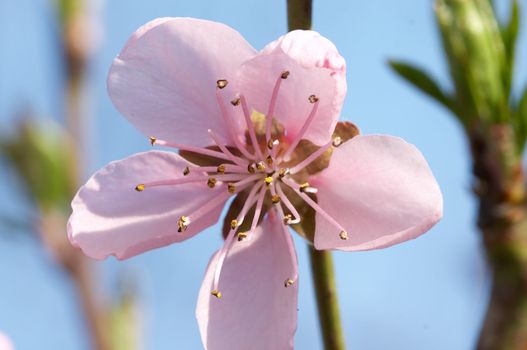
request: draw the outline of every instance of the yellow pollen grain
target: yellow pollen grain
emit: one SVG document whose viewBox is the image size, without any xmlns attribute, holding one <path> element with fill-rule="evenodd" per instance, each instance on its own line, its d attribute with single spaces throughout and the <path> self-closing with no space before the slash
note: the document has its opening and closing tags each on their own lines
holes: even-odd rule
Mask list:
<svg viewBox="0 0 527 350">
<path fill-rule="evenodd" d="M 260 171 L 264 171 L 266 168 L 265 163 L 261 161 L 256 164 L 256 168 Z"/>
<path fill-rule="evenodd" d="M 221 299 L 222 297 L 222 293 L 217 290 L 212 290 L 211 293 L 211 295 L 215 296 L 216 298 Z"/>
<path fill-rule="evenodd" d="M 178 221 L 178 232 L 183 232 L 188 228 L 189 220 L 187 216 L 181 216 L 179 220 Z"/>
<path fill-rule="evenodd" d="M 279 170 L 279 177 L 282 178 L 286 176 L 289 172 L 289 169 L 285 168 L 283 168 Z"/>
<path fill-rule="evenodd" d="M 225 88 L 228 84 L 228 81 L 224 79 L 219 79 L 221 80 L 217 80 L 217 88 L 221 89 Z"/>
<path fill-rule="evenodd" d="M 306 192 L 306 191 L 309 187 L 309 183 L 305 182 L 306 183 L 301 184 L 299 188 L 299 191 L 303 193 Z"/>
<path fill-rule="evenodd" d="M 235 193 L 236 191 L 236 186 L 234 184 L 230 183 L 228 185 L 228 192 L 231 193 Z"/>
<path fill-rule="evenodd" d="M 234 220 L 231 220 L 231 229 L 234 229 L 232 230 L 236 229 L 237 225 L 238 227 L 238 221 L 236 219 L 232 219 Z"/>
<path fill-rule="evenodd" d="M 217 182 L 218 181 L 214 178 L 209 178 L 207 182 L 207 186 L 210 188 L 214 188 Z"/>
<path fill-rule="evenodd" d="M 144 191 L 145 187 L 145 185 L 144 184 L 140 184 L 136 186 L 135 189 L 136 191 L 140 192 Z"/>
<path fill-rule="evenodd" d="M 224 174 L 225 172 L 225 166 L 223 165 L 219 165 L 217 168 L 217 173 Z"/>
<path fill-rule="evenodd" d="M 281 200 L 279 195 L 276 194 L 271 196 L 271 200 L 273 204 L 278 204 Z"/>
<path fill-rule="evenodd" d="M 268 186 L 273 182 L 273 178 L 270 176 L 266 176 L 268 177 L 265 177 L 264 181 L 267 186 Z"/>
<path fill-rule="evenodd" d="M 237 235 L 237 240 L 240 241 L 241 241 L 247 238 L 248 235 L 247 232 L 239 232 Z"/>
</svg>

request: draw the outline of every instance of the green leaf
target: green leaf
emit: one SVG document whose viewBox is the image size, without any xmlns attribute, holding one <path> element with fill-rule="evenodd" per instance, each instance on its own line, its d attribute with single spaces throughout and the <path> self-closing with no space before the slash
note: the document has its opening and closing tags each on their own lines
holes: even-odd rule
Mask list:
<svg viewBox="0 0 527 350">
<path fill-rule="evenodd" d="M 410 64 L 399 61 L 390 60 L 389 64 L 396 73 L 408 82 L 423 92 L 442 104 L 447 108 L 456 114 L 453 103 L 450 97 L 446 95 L 435 81 L 423 70 Z"/>
</svg>

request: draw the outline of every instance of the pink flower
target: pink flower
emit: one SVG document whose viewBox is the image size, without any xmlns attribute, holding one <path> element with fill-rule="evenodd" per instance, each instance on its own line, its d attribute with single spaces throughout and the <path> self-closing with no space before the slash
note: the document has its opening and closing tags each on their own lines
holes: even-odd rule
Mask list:
<svg viewBox="0 0 527 350">
<path fill-rule="evenodd" d="M 129 40 L 111 68 L 108 80 L 109 93 L 117 109 L 142 132 L 156 145 L 177 148 L 181 153 L 155 151 L 145 152 L 111 163 L 92 176 L 74 197 L 68 230 L 70 241 L 90 257 L 101 259 L 109 255 L 124 259 L 154 248 L 185 240 L 217 222 L 223 207 L 230 197 L 237 195 L 228 213 L 225 245 L 211 259 L 204 278 L 196 311 L 203 343 L 207 349 L 292 349 L 297 313 L 297 260 L 288 225 L 305 235 L 318 249 L 365 250 L 385 247 L 414 238 L 430 229 L 442 216 L 442 197 L 438 186 L 424 158 L 415 147 L 396 137 L 376 135 L 356 137 L 357 129 L 350 123 L 337 123 L 346 90 L 345 62 L 331 42 L 314 31 L 292 31 L 257 52 L 233 29 L 215 22 L 184 18 L 161 18 L 144 25 Z"/>
<path fill-rule="evenodd" d="M 1 331 L 0 334 L 0 350 L 14 350 L 14 346 L 10 339 L 4 334 Z"/>
</svg>

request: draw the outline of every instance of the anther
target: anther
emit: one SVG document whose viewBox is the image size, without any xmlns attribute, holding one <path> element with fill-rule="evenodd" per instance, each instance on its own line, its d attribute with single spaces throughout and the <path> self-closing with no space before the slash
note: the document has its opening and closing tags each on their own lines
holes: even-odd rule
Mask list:
<svg viewBox="0 0 527 350">
<path fill-rule="evenodd" d="M 334 138 L 332 142 L 333 147 L 338 147 L 342 144 L 342 140 L 341 137 L 338 136 Z"/>
<path fill-rule="evenodd" d="M 238 224 L 238 221 L 236 219 L 232 219 L 234 220 L 231 220 L 231 224 L 230 225 L 233 230 L 237 228 Z"/>
<path fill-rule="evenodd" d="M 287 225 L 291 224 L 292 219 L 292 215 L 291 214 L 287 214 L 285 215 L 284 216 L 283 221 L 285 225 Z"/>
<path fill-rule="evenodd" d="M 272 150 L 273 148 L 278 146 L 280 142 L 278 141 L 280 140 L 274 139 L 276 140 L 270 139 L 267 144 L 268 149 Z"/>
<path fill-rule="evenodd" d="M 135 189 L 136 191 L 141 192 L 145 189 L 145 185 L 144 184 L 140 184 L 136 186 Z"/>
<path fill-rule="evenodd" d="M 236 98 L 230 102 L 233 106 L 237 106 L 240 105 L 241 101 L 241 99 L 240 98 Z"/>
<path fill-rule="evenodd" d="M 273 162 L 273 157 L 270 155 L 266 157 L 266 163 L 270 166 L 272 166 Z"/>
<path fill-rule="evenodd" d="M 238 241 L 242 241 L 248 237 L 248 236 L 247 232 L 239 232 L 237 235 L 237 239 Z"/>
<path fill-rule="evenodd" d="M 226 173 L 225 172 L 225 166 L 223 165 L 219 165 L 217 168 L 217 173 L 222 174 Z"/>
<path fill-rule="evenodd" d="M 309 183 L 305 182 L 306 183 L 301 184 L 299 188 L 299 191 L 303 193 L 305 193 L 309 187 Z"/>
<path fill-rule="evenodd" d="M 233 183 L 229 183 L 227 186 L 229 194 L 230 193 L 235 193 L 236 191 L 236 187 Z"/>
<path fill-rule="evenodd" d="M 179 220 L 178 221 L 178 232 L 183 232 L 187 229 L 190 222 L 189 218 L 186 216 L 181 216 Z"/>
<path fill-rule="evenodd" d="M 348 233 L 345 231 L 341 231 L 339 235 L 340 239 L 344 240 L 348 240 Z"/>
<path fill-rule="evenodd" d="M 228 81 L 224 79 L 219 79 L 221 80 L 217 80 L 217 88 L 222 89 L 226 87 L 228 83 Z"/>
<path fill-rule="evenodd" d="M 308 99 L 309 102 L 312 103 L 316 103 L 319 99 L 316 95 L 310 95 Z"/>
<path fill-rule="evenodd" d="M 279 177 L 282 178 L 289 174 L 289 168 L 281 168 L 279 171 Z"/>
<path fill-rule="evenodd" d="M 281 200 L 279 195 L 276 194 L 271 196 L 271 200 L 273 204 L 278 204 Z"/>
<path fill-rule="evenodd" d="M 268 176 L 266 177 L 265 177 L 264 181 L 266 185 L 267 186 L 271 185 L 273 181 L 273 177 L 272 176 Z"/>
<path fill-rule="evenodd" d="M 214 188 L 217 182 L 217 179 L 215 178 L 209 178 L 207 181 L 207 186 L 210 188 Z"/>
<path fill-rule="evenodd" d="M 265 163 L 262 161 L 261 161 L 257 163 L 256 166 L 257 170 L 262 171 L 264 171 L 266 168 Z"/>
<path fill-rule="evenodd" d="M 190 169 L 187 165 L 183 171 L 183 175 L 186 176 L 190 174 Z"/>
<path fill-rule="evenodd" d="M 250 163 L 247 167 L 248 172 L 252 174 L 254 174 L 256 170 L 256 164 L 254 163 Z"/>
<path fill-rule="evenodd" d="M 287 79 L 290 74 L 290 72 L 288 71 L 283 71 L 281 74 L 281 79 Z"/>
<path fill-rule="evenodd" d="M 157 141 L 156 137 L 151 136 L 150 138 L 149 136 L 149 138 L 150 143 L 153 147 L 156 141 Z"/>
<path fill-rule="evenodd" d="M 288 288 L 289 287 L 293 285 L 294 284 L 294 280 L 293 280 L 289 278 L 287 279 L 286 279 L 284 283 L 284 287 Z"/>
<path fill-rule="evenodd" d="M 222 293 L 217 290 L 212 290 L 211 293 L 211 295 L 215 296 L 216 298 L 221 299 L 222 297 Z"/>
</svg>

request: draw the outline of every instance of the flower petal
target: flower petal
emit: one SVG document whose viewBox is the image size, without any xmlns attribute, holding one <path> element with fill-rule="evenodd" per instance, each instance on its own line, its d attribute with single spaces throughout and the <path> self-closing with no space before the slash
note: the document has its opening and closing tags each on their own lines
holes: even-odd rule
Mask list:
<svg viewBox="0 0 527 350">
<path fill-rule="evenodd" d="M 13 350 L 14 348 L 13 344 L 9 338 L 4 334 L 1 331 L 0 333 L 0 350 Z"/>
<path fill-rule="evenodd" d="M 281 221 L 274 217 L 269 217 L 245 241 L 235 242 L 224 263 L 219 282 L 219 288 L 223 297 L 219 299 L 211 295 L 212 285 L 218 254 L 212 257 L 206 272 L 199 296 L 196 313 L 204 346 L 208 350 L 250 349 L 254 350 L 281 349 L 293 349 L 293 337 L 296 329 L 298 284 L 296 282 L 286 288 L 284 284 L 287 279 L 297 275 L 297 262 L 294 248 L 289 249 L 287 239 L 291 239 L 289 231 L 283 229 Z"/>
<path fill-rule="evenodd" d="M 94 174 L 78 192 L 72 202 L 73 211 L 68 224 L 68 234 L 72 244 L 82 249 L 85 254 L 93 258 L 100 259 L 113 255 L 120 259 L 128 258 L 143 252 L 189 238 L 217 221 L 222 209 L 223 202 L 206 215 L 190 223 L 187 230 L 181 233 L 177 231 L 179 218 L 184 215 L 188 216 L 199 209 L 225 189 L 220 188 L 208 189 L 206 181 L 169 186 L 152 187 L 140 192 L 134 190 L 136 185 L 149 182 L 183 177 L 182 172 L 185 167 L 190 164 L 177 154 L 157 151 L 151 151 L 137 154 L 123 160 L 112 162 Z"/>
<path fill-rule="evenodd" d="M 231 144 L 229 132 L 223 121 L 216 97 L 216 80 L 221 79 L 232 80 L 240 64 L 254 55 L 255 51 L 238 32 L 225 25 L 210 21 L 186 18 L 161 18 L 148 23 L 139 29 L 129 40 L 120 54 L 114 61 L 108 77 L 108 88 L 110 96 L 117 109 L 145 135 L 191 145 L 204 146 L 212 144 L 206 129 L 211 129 L 222 138 L 224 142 Z M 234 95 L 231 84 L 220 92 L 228 98 Z M 243 117 L 232 119 L 236 126 L 243 125 Z"/>
<path fill-rule="evenodd" d="M 320 206 L 341 225 L 348 231 L 348 240 L 342 240 L 339 236 L 340 231 L 317 212 L 316 219 L 315 244 L 316 249 L 330 249 L 334 248 L 348 251 L 376 249 L 396 244 L 416 237 L 430 229 L 442 216 L 442 196 L 438 185 L 424 157 L 414 146 L 397 137 L 376 135 L 357 136 L 346 142 L 334 150 L 329 167 L 310 179 L 310 183 L 318 188 L 317 198 Z"/>
<path fill-rule="evenodd" d="M 245 95 L 251 107 L 261 113 L 267 113 L 269 104 L 275 83 L 283 71 L 289 71 L 290 75 L 282 81 L 277 100 L 276 109 L 272 116 L 284 125 L 288 133 L 288 138 L 293 138 L 297 135 L 308 116 L 313 106 L 308 100 L 309 96 L 313 94 L 319 98 L 319 104 L 317 113 L 304 137 L 318 145 L 326 143 L 330 138 L 339 116 L 346 92 L 345 62 L 331 42 L 316 32 L 310 31 L 295 30 L 283 36 L 268 45 L 256 56 L 244 64 L 238 74 L 240 92 Z"/>
</svg>

